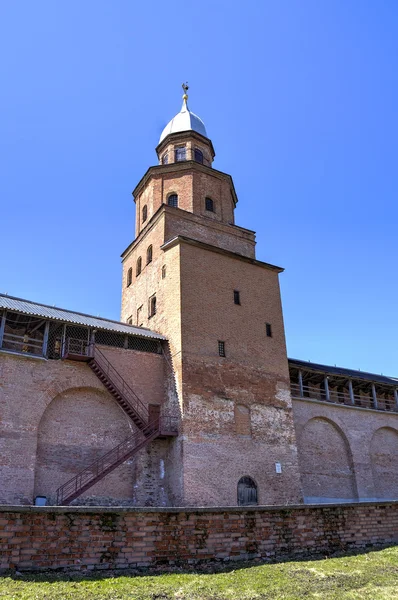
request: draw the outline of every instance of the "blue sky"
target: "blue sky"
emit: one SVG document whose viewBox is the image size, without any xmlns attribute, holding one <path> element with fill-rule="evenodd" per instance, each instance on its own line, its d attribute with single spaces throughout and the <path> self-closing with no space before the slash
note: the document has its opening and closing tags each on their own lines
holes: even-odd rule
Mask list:
<svg viewBox="0 0 398 600">
<path fill-rule="evenodd" d="M 0 290 L 9 294 L 111 318 L 119 318 L 121 282 L 120 254 L 134 237 L 134 208 L 131 191 L 149 166 L 156 163 L 155 147 L 163 126 L 180 109 L 182 80 L 190 82 L 190 108 L 202 117 L 216 149 L 215 168 L 232 174 L 239 198 L 236 223 L 257 231 L 257 258 L 285 267 L 281 282 L 288 351 L 291 357 L 397 375 L 397 244 L 396 240 L 398 176 L 397 164 L 398 6 L 395 0 L 286 0 L 174 2 L 151 2 L 88 0 L 3 2 L 0 11 L 0 79 L 0 143 L 1 253 Z"/>
</svg>

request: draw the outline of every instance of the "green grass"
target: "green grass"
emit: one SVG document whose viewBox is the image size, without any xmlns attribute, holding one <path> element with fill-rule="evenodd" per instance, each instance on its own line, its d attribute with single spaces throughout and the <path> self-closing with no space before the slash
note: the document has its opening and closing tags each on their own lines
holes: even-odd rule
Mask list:
<svg viewBox="0 0 398 600">
<path fill-rule="evenodd" d="M 398 547 L 360 554 L 315 560 L 264 564 L 238 563 L 227 569 L 210 572 L 210 566 L 205 571 L 179 572 L 144 575 L 96 574 L 92 575 L 55 573 L 35 575 L 30 574 L 0 578 L 0 598 L 10 600 L 31 600 L 35 599 L 62 600 L 66 599 L 81 600 L 243 600 L 342 599 L 359 599 L 363 600 L 398 599 Z"/>
</svg>

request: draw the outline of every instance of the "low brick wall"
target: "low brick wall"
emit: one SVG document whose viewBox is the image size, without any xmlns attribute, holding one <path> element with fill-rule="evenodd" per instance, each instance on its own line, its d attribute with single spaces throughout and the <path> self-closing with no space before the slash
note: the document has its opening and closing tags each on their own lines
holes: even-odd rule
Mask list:
<svg viewBox="0 0 398 600">
<path fill-rule="evenodd" d="M 398 542 L 398 502 L 343 505 L 324 505 L 277 507 L 184 509 L 178 508 L 145 508 L 31 507 L 0 507 L 0 568 L 24 570 L 57 568 L 72 569 L 119 569 L 140 566 L 184 564 L 216 560 L 236 560 L 285 556 L 303 556 Z"/>
</svg>

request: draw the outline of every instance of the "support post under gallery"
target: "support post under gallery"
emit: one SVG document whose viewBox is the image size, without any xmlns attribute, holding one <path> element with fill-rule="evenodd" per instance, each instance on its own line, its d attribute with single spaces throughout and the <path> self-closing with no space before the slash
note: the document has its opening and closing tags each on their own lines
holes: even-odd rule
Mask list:
<svg viewBox="0 0 398 600">
<path fill-rule="evenodd" d="M 302 376 L 302 372 L 300 369 L 298 372 L 299 390 L 300 397 L 302 398 L 304 397 L 303 380 Z"/>
<path fill-rule="evenodd" d="M 348 384 L 349 388 L 350 402 L 353 406 L 355 403 L 353 388 L 352 381 L 353 380 L 349 379 Z"/>
<path fill-rule="evenodd" d="M 372 383 L 372 392 L 373 404 L 373 408 L 376 409 L 378 408 L 378 404 L 375 385 L 376 384 Z"/>
<path fill-rule="evenodd" d="M 0 348 L 2 347 L 6 321 L 6 311 L 4 310 L 2 314 L 0 325 Z"/>
<path fill-rule="evenodd" d="M 327 401 L 329 402 L 330 401 L 330 397 L 329 384 L 327 375 L 324 379 L 324 385 L 326 400 Z"/>
<path fill-rule="evenodd" d="M 50 322 L 46 320 L 44 333 L 43 344 L 42 353 L 43 357 L 46 357 L 47 355 L 48 341 L 49 336 L 49 332 Z"/>
</svg>

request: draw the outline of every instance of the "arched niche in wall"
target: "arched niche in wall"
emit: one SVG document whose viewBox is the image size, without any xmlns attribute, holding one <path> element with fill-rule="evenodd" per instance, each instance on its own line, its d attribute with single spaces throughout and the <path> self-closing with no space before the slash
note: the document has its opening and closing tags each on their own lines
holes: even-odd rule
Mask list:
<svg viewBox="0 0 398 600">
<path fill-rule="evenodd" d="M 235 425 L 235 430 L 238 435 L 242 435 L 251 436 L 251 422 L 250 409 L 244 405 L 237 404 L 234 409 Z"/>
<path fill-rule="evenodd" d="M 334 422 L 321 417 L 309 419 L 298 439 L 298 456 L 304 497 L 307 502 L 348 501 L 355 501 L 357 497 L 356 483 L 350 447 L 344 434 Z"/>
<path fill-rule="evenodd" d="M 373 434 L 370 444 L 370 453 L 374 486 L 375 494 L 375 498 L 386 499 L 398 499 L 398 431 L 392 428 L 386 427 L 382 427 Z"/>
<path fill-rule="evenodd" d="M 34 495 L 42 495 L 54 501 L 54 495 L 58 487 L 129 436 L 134 427 L 113 400 L 107 393 L 90 387 L 68 389 L 56 396 L 47 407 L 43 414 L 38 427 Z M 124 463 L 91 488 L 76 501 L 82 501 L 85 495 L 101 498 L 111 497 L 116 499 L 128 499 L 132 497 L 133 480 L 132 465 Z"/>
</svg>

